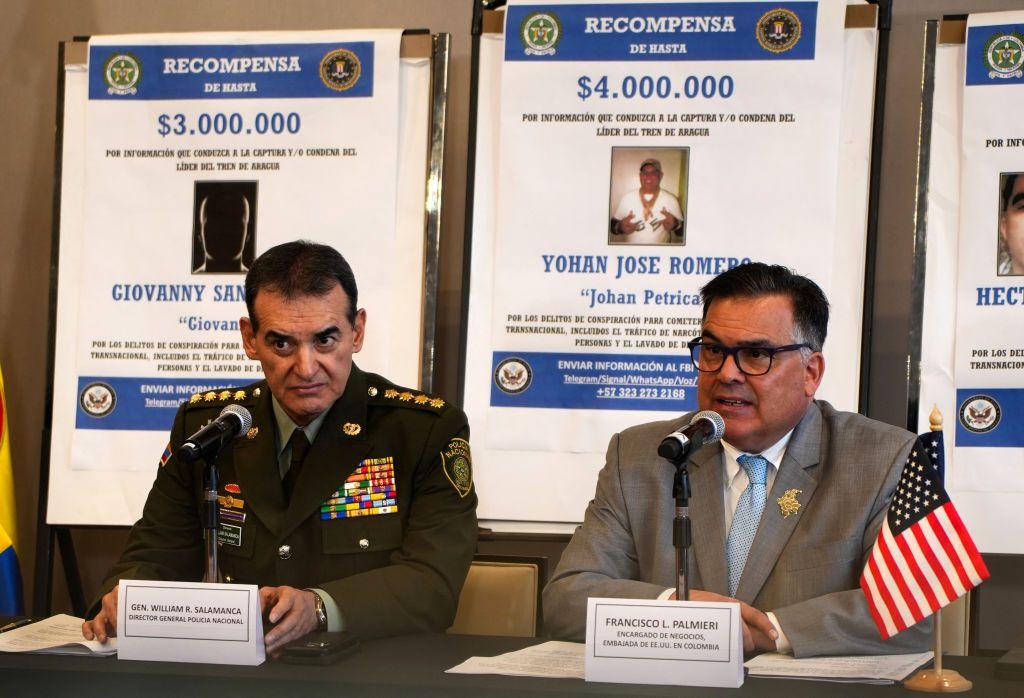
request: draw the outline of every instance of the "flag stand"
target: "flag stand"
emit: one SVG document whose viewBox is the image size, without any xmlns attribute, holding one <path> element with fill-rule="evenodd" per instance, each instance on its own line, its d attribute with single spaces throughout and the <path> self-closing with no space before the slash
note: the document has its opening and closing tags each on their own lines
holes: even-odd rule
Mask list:
<svg viewBox="0 0 1024 698">
<path fill-rule="evenodd" d="M 942 609 L 934 611 L 934 665 L 932 669 L 921 669 L 903 684 L 909 690 L 929 692 L 966 692 L 972 688 L 973 683 L 954 670 L 942 668 L 942 644 L 941 619 Z M 943 425 L 942 415 L 934 405 L 929 417 L 931 431 L 942 431 Z"/>
</svg>

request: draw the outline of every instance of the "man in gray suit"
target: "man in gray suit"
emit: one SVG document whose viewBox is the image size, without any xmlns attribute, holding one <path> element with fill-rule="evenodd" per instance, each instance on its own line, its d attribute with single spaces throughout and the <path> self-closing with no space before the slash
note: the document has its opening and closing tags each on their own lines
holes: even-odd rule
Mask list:
<svg viewBox="0 0 1024 698">
<path fill-rule="evenodd" d="M 824 374 L 823 345 L 828 324 L 828 301 L 817 284 L 778 265 L 743 264 L 713 279 L 702 289 L 703 315 L 701 335 L 689 343 L 698 376 L 698 406 L 721 414 L 726 426 L 723 441 L 697 451 L 689 460 L 693 538 L 690 566 L 691 600 L 739 601 L 743 620 L 745 652 L 784 651 L 796 656 L 901 653 L 928 649 L 931 619 L 882 642 L 858 583 L 915 437 L 909 432 L 834 408 L 813 398 Z M 593 500 L 544 593 L 545 624 L 551 635 L 581 641 L 585 631 L 587 597 L 674 598 L 676 575 L 672 536 L 674 467 L 655 452 L 663 437 L 689 423 L 688 414 L 679 419 L 636 426 L 612 437 Z"/>
</svg>

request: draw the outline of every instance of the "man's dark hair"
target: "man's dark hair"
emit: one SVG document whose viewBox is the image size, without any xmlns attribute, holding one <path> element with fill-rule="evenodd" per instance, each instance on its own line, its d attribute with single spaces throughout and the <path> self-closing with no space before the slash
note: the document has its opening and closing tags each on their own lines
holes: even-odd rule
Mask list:
<svg viewBox="0 0 1024 698">
<path fill-rule="evenodd" d="M 278 293 L 289 299 L 304 296 L 323 296 L 330 292 L 336 285 L 340 285 L 348 299 L 347 320 L 354 325 L 356 315 L 358 294 L 356 282 L 351 267 L 341 254 L 332 247 L 303 240 L 299 240 L 278 245 L 267 250 L 254 261 L 246 276 L 245 285 L 246 303 L 250 321 L 254 330 L 258 329 L 258 319 L 254 312 L 255 299 L 260 290 L 266 290 Z"/>
<path fill-rule="evenodd" d="M 708 310 L 714 301 L 732 298 L 755 298 L 774 295 L 787 296 L 791 301 L 797 334 L 796 341 L 809 344 L 813 351 L 821 351 L 826 337 L 829 314 L 829 304 L 825 295 L 819 286 L 808 278 L 800 275 L 783 266 L 752 262 L 737 266 L 715 277 L 700 290 L 703 304 L 702 320 L 706 320 Z"/>
<path fill-rule="evenodd" d="M 1001 191 L 1001 204 L 1000 211 L 1004 213 L 1008 211 L 1010 201 L 1017 177 L 1022 173 L 1012 173 L 1004 175 L 1004 180 L 1003 187 Z"/>
</svg>

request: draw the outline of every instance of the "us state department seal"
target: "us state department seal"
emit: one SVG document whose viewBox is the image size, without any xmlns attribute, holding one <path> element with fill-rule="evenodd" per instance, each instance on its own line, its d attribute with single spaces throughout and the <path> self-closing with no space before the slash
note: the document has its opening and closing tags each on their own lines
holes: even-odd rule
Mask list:
<svg viewBox="0 0 1024 698">
<path fill-rule="evenodd" d="M 765 13 L 759 20 L 756 27 L 756 34 L 758 41 L 763 48 L 774 53 L 781 53 L 793 48 L 801 36 L 802 26 L 800 21 L 796 14 L 789 10 L 780 8 L 776 8 Z"/>
<path fill-rule="evenodd" d="M 562 25 L 557 15 L 550 11 L 529 13 L 523 20 L 520 26 L 520 36 L 526 55 L 555 55 L 557 45 L 562 37 Z"/>
<path fill-rule="evenodd" d="M 965 429 L 974 433 L 985 433 L 994 430 L 1001 420 L 1001 408 L 993 397 L 982 394 L 978 394 L 967 398 L 961 405 L 959 411 L 959 420 Z"/>
<path fill-rule="evenodd" d="M 320 64 L 320 77 L 324 84 L 331 89 L 337 91 L 346 91 L 355 85 L 361 74 L 361 64 L 359 58 L 352 51 L 345 49 L 336 49 L 326 54 Z"/>
<path fill-rule="evenodd" d="M 113 410 L 116 404 L 116 394 L 109 384 L 101 382 L 94 382 L 85 386 L 81 392 L 79 400 L 81 408 L 90 416 L 99 418 L 109 415 Z"/>
<path fill-rule="evenodd" d="M 497 386 L 504 392 L 511 395 L 521 393 L 528 389 L 532 381 L 532 369 L 525 360 L 515 357 L 509 357 L 500 362 L 494 370 L 494 380 Z"/>
<path fill-rule="evenodd" d="M 142 71 L 140 62 L 135 56 L 129 53 L 116 53 L 107 58 L 103 68 L 103 78 L 108 87 L 107 93 L 113 95 L 134 95 L 137 91 L 136 86 L 139 82 Z"/>
<path fill-rule="evenodd" d="M 472 487 L 472 471 L 470 447 L 467 440 L 460 438 L 453 438 L 441 453 L 442 467 L 446 477 L 461 497 L 468 495 Z"/>
<path fill-rule="evenodd" d="M 1013 32 L 1009 34 L 994 34 L 986 43 L 984 49 L 984 58 L 986 66 L 990 69 L 987 76 L 991 79 L 1002 79 L 1019 78 L 1024 74 L 1021 69 L 1024 64 L 1024 36 L 1017 32 Z"/>
</svg>

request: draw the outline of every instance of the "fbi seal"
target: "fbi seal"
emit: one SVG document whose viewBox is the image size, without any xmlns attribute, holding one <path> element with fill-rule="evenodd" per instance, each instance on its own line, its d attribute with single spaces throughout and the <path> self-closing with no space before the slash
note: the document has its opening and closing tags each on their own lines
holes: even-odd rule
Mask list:
<svg viewBox="0 0 1024 698">
<path fill-rule="evenodd" d="M 329 88 L 336 91 L 346 91 L 355 85 L 361 74 L 361 62 L 354 52 L 346 49 L 336 49 L 326 54 L 320 64 L 320 77 L 324 84 Z"/>
<path fill-rule="evenodd" d="M 790 50 L 800 39 L 802 28 L 801 22 L 795 13 L 786 9 L 778 8 L 766 12 L 759 20 L 756 26 L 756 34 L 758 41 L 763 48 L 774 53 L 780 53 Z"/>
</svg>

